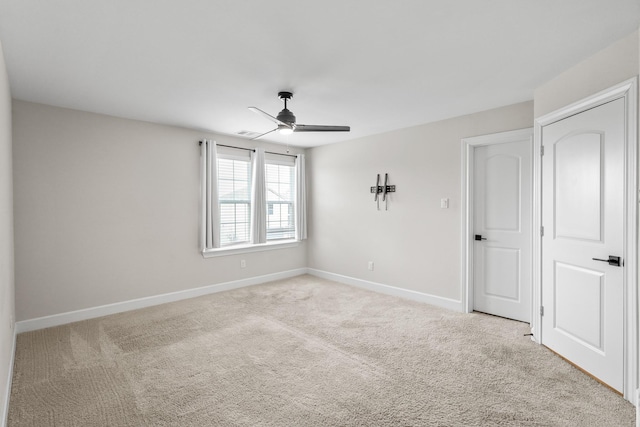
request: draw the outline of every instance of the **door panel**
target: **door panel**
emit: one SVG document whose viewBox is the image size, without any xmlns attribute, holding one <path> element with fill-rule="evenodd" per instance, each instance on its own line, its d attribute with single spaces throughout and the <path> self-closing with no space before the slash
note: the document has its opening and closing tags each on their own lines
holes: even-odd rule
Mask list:
<svg viewBox="0 0 640 427">
<path fill-rule="evenodd" d="M 521 158 L 511 155 L 498 154 L 486 159 L 485 169 L 485 201 L 484 230 L 511 231 L 516 232 L 520 230 L 520 196 Z"/>
<path fill-rule="evenodd" d="M 547 231 L 542 239 L 542 304 L 544 308 L 541 333 L 542 343 L 617 390 L 623 391 L 623 316 L 624 310 L 623 287 L 623 268 L 592 259 L 607 259 L 609 255 L 622 256 L 624 239 L 624 167 L 625 108 L 623 99 L 619 99 L 542 127 L 542 142 L 545 154 L 542 161 L 542 224 Z"/>
<path fill-rule="evenodd" d="M 485 294 L 491 296 L 505 298 L 515 301 L 519 301 L 520 291 L 520 250 L 512 248 L 485 247 L 483 248 L 485 260 L 485 273 L 484 277 L 485 289 Z"/>
<path fill-rule="evenodd" d="M 602 324 L 604 303 L 603 298 L 603 273 L 596 271 L 561 263 L 556 263 L 555 268 L 554 299 L 554 328 L 564 333 L 569 337 L 599 350 L 603 350 L 602 345 L 603 332 Z M 575 305 L 575 295 L 580 295 L 580 305 Z"/>
<path fill-rule="evenodd" d="M 531 201 L 532 145 L 530 137 L 517 136 L 511 141 L 476 147 L 474 151 L 473 193 L 474 197 L 474 233 L 487 240 L 474 241 L 473 260 L 474 272 L 473 305 L 475 310 L 527 322 L 531 319 Z"/>
<path fill-rule="evenodd" d="M 603 158 L 603 134 L 582 132 L 572 134 L 560 140 L 554 144 L 555 172 L 555 237 L 571 238 L 601 241 L 601 231 L 602 183 L 604 163 Z"/>
</svg>

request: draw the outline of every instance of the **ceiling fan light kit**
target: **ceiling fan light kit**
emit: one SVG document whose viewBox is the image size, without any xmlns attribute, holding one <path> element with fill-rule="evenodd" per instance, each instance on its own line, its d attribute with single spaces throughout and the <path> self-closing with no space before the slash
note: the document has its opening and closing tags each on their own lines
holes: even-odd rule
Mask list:
<svg viewBox="0 0 640 427">
<path fill-rule="evenodd" d="M 295 132 L 350 132 L 350 126 L 316 125 L 311 125 L 297 124 L 295 115 L 287 107 L 287 103 L 293 96 L 293 92 L 284 91 L 280 91 L 277 96 L 284 102 L 284 108 L 280 111 L 276 117 L 273 116 L 256 107 L 249 107 L 250 110 L 260 115 L 277 124 L 276 128 L 252 138 L 255 140 L 275 131 L 277 131 L 284 136 Z"/>
<path fill-rule="evenodd" d="M 285 135 L 289 135 L 293 133 L 293 129 L 290 127 L 283 125 L 278 125 L 278 127 L 277 129 L 280 134 Z"/>
</svg>

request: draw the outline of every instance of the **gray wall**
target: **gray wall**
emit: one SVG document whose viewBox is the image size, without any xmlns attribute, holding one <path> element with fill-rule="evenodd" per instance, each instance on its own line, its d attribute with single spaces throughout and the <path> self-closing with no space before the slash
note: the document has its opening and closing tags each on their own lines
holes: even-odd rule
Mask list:
<svg viewBox="0 0 640 427">
<path fill-rule="evenodd" d="M 206 135 L 196 131 L 116 118 L 14 100 L 14 152 L 16 263 L 16 310 L 19 321 L 27 319 L 308 266 L 317 269 L 456 300 L 460 298 L 460 138 L 533 126 L 533 116 L 543 114 L 638 73 L 638 35 L 637 31 L 535 90 L 535 103 L 528 102 L 343 143 L 309 149 L 309 241 L 298 248 L 209 259 L 203 259 L 198 252 L 199 154 L 195 141 L 205 136 L 238 146 L 248 141 L 227 136 Z M 369 190 L 377 173 L 388 172 L 398 191 L 390 196 L 389 211 L 377 211 Z M 440 209 L 440 198 L 449 198 L 450 209 Z M 239 269 L 239 259 L 247 259 L 247 269 Z M 367 271 L 367 261 L 374 261 L 374 271 Z"/>
<path fill-rule="evenodd" d="M 197 131 L 130 120 L 25 102 L 15 100 L 13 104 L 16 310 L 18 321 L 187 289 L 306 267 L 306 244 L 294 248 L 205 259 L 199 253 L 199 226 L 200 150 L 196 141 L 205 137 L 233 145 L 249 145 L 248 141 L 228 136 L 208 135 Z M 274 151 L 283 151 L 284 146 L 265 146 Z M 247 268 L 240 269 L 240 259 L 246 259 Z"/>
<path fill-rule="evenodd" d="M 461 138 L 530 127 L 533 122 L 533 102 L 514 105 L 338 144 L 323 146 L 309 150 L 310 163 L 309 174 L 311 193 L 309 240 L 309 267 L 360 279 L 443 297 L 460 300 L 460 240 Z M 376 173 L 389 173 L 390 183 L 397 186 L 397 192 L 390 195 L 389 210 L 378 210 L 369 189 L 374 185 Z M 440 209 L 440 198 L 449 198 L 449 209 Z M 374 261 L 374 271 L 367 270 L 368 261 Z"/>
<path fill-rule="evenodd" d="M 0 45 L 0 417 L 2 417 L 4 404 L 8 396 L 6 395 L 10 361 L 12 357 L 14 318 L 14 259 L 13 216 L 12 156 L 11 107 L 11 99 L 8 80 L 1 43 Z M 4 423 L 4 419 L 0 419 L 0 426 Z"/>
<path fill-rule="evenodd" d="M 610 87 L 616 84 L 638 75 L 639 69 L 639 57 L 640 53 L 638 48 L 639 32 L 636 31 L 592 56 L 579 63 L 537 88 L 534 93 L 535 117 L 539 117 Z"/>
</svg>

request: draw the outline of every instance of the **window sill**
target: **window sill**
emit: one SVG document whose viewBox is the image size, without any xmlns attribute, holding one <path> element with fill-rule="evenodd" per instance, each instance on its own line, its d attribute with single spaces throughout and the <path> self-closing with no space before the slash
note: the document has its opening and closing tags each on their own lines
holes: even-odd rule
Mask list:
<svg viewBox="0 0 640 427">
<path fill-rule="evenodd" d="M 262 244 L 257 244 L 237 245 L 220 248 L 210 249 L 206 249 L 202 251 L 203 258 L 207 258 L 234 255 L 239 254 L 272 250 L 283 249 L 297 247 L 301 243 L 297 240 L 282 240 L 284 241 L 270 242 Z"/>
</svg>

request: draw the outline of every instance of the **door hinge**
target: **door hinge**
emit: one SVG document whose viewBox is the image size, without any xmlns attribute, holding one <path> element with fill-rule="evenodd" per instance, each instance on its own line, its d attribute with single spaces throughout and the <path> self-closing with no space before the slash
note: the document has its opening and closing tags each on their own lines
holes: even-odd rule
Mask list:
<svg viewBox="0 0 640 427">
<path fill-rule="evenodd" d="M 544 316 L 544 307 L 542 306 L 540 306 L 540 315 L 543 316 Z"/>
<path fill-rule="evenodd" d="M 540 155 L 543 156 L 544 156 L 544 146 L 541 146 L 540 149 Z"/>
<path fill-rule="evenodd" d="M 544 228 L 542 225 L 540 228 L 540 236 L 543 237 L 544 235 Z"/>
</svg>

